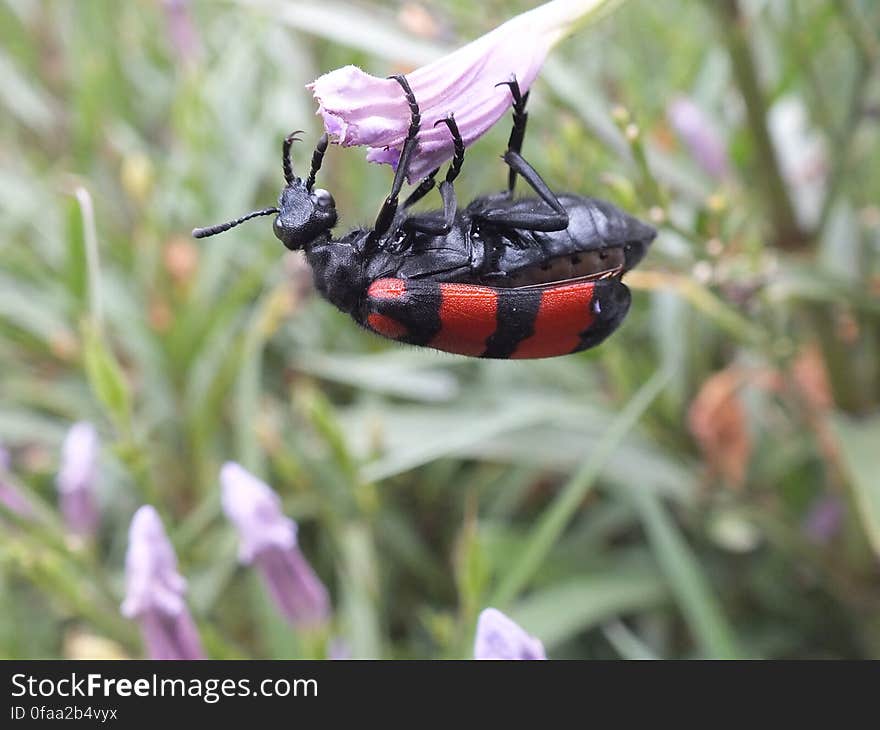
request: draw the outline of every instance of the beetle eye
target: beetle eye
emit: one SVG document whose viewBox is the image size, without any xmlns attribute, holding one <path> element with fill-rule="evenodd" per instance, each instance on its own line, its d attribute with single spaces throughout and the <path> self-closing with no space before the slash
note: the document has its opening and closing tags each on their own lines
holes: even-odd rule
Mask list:
<svg viewBox="0 0 880 730">
<path fill-rule="evenodd" d="M 318 206 L 325 208 L 335 208 L 335 202 L 331 194 L 327 191 L 323 189 L 315 189 L 313 193 L 313 198 Z"/>
<path fill-rule="evenodd" d="M 280 216 L 276 216 L 273 223 L 273 229 L 276 236 L 280 238 L 283 231 L 283 225 L 281 221 Z"/>
</svg>

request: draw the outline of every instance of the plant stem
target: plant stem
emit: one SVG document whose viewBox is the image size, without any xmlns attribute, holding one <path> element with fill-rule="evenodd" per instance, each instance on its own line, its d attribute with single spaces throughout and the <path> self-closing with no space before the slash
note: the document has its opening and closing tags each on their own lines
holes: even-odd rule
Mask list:
<svg viewBox="0 0 880 730">
<path fill-rule="evenodd" d="M 100 262 L 93 203 L 91 195 L 86 188 L 79 186 L 73 191 L 79 206 L 82 220 L 88 278 L 88 285 L 90 304 L 90 322 L 97 332 L 101 333 L 103 326 L 103 310 L 101 292 L 101 277 Z"/>
<path fill-rule="evenodd" d="M 834 146 L 838 153 L 833 157 L 832 168 L 829 174 L 827 190 L 816 229 L 817 234 L 821 234 L 825 229 L 838 196 L 845 184 L 848 170 L 853 161 L 851 143 L 864 116 L 863 104 L 865 91 L 871 79 L 872 65 L 862 58 L 858 63 L 850 104 L 846 118 L 839 133 L 833 135 Z"/>
<path fill-rule="evenodd" d="M 764 189 L 771 215 L 775 237 L 774 244 L 781 249 L 792 251 L 803 249 L 807 243 L 807 237 L 798 225 L 793 206 L 784 181 L 778 159 L 767 126 L 767 104 L 760 86 L 747 35 L 746 22 L 740 7 L 739 0 L 719 0 L 710 4 L 718 13 L 722 31 L 732 63 L 734 74 L 745 104 L 751 133 L 756 147 L 756 157 L 760 170 L 757 181 Z"/>
<path fill-rule="evenodd" d="M 849 0 L 836 0 L 835 6 L 843 22 L 845 29 L 851 37 L 855 46 L 864 61 L 870 65 L 874 64 L 880 57 L 880 44 L 869 30 L 872 26 L 872 18 L 865 19 L 861 18 L 858 11 L 854 8 Z"/>
</svg>

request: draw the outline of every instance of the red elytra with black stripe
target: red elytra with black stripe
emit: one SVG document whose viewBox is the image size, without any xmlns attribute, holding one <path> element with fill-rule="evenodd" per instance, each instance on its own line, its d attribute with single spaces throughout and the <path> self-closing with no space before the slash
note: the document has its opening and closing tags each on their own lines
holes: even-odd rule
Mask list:
<svg viewBox="0 0 880 730">
<path fill-rule="evenodd" d="M 438 168 L 422 181 L 401 204 L 399 198 L 412 155 L 416 154 L 421 120 L 418 103 L 404 76 L 396 76 L 411 112 L 410 125 L 391 188 L 372 229 L 356 229 L 337 239 L 330 234 L 338 219 L 332 195 L 313 186 L 329 142 L 326 134 L 319 140 L 307 179 L 294 176 L 290 153 L 293 134 L 284 141 L 282 157 L 285 181 L 277 206 L 252 213 L 230 222 L 193 231 L 196 238 L 217 234 L 255 216 L 275 214 L 274 232 L 289 250 L 303 250 L 313 270 L 316 287 L 325 298 L 373 332 L 396 341 L 473 357 L 521 359 L 550 357 L 582 351 L 600 343 L 618 327 L 630 308 L 630 294 L 621 277 L 641 260 L 656 234 L 654 229 L 603 200 L 571 194 L 555 195 L 520 153 L 526 125 L 525 100 L 515 79 L 498 84 L 508 86 L 513 100 L 514 123 L 504 160 L 510 169 L 507 192 L 479 197 L 459 211 L 453 184 L 464 163 L 464 144 L 452 114 L 443 120 L 450 133 L 452 162 L 439 188 L 443 210 L 414 213 L 409 209 L 435 187 Z M 514 184 L 521 176 L 536 195 L 515 199 Z"/>
<path fill-rule="evenodd" d="M 367 290 L 365 325 L 374 332 L 391 339 L 468 356 L 518 359 L 551 357 L 576 352 L 594 346 L 598 337 L 604 338 L 611 323 L 607 316 L 603 317 L 603 298 L 615 321 L 628 304 L 628 291 L 624 288 L 614 288 L 611 282 L 574 281 L 551 284 L 523 289 L 499 288 L 468 284 L 389 278 L 374 281 Z M 621 296 L 625 301 L 611 300 Z"/>
</svg>

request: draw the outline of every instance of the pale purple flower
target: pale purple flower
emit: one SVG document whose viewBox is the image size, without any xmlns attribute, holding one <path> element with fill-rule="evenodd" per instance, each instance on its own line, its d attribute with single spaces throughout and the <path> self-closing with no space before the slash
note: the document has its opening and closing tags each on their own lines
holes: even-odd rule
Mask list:
<svg viewBox="0 0 880 730">
<path fill-rule="evenodd" d="M 11 467 L 11 459 L 8 451 L 0 444 L 0 503 L 4 508 L 20 517 L 28 517 L 32 516 L 32 508 L 23 494 L 16 486 L 4 478 L 5 473 L 9 471 Z"/>
<path fill-rule="evenodd" d="M 499 610 L 492 608 L 486 608 L 480 614 L 477 625 L 474 650 L 474 659 L 523 660 L 545 660 L 546 656 L 542 641 L 529 635 L 516 623 Z"/>
<path fill-rule="evenodd" d="M 340 637 L 335 637 L 330 642 L 327 651 L 327 659 L 334 660 L 348 660 L 352 658 L 351 648 L 347 641 Z"/>
<path fill-rule="evenodd" d="M 30 504 L 20 490 L 14 485 L 3 480 L 2 475 L 0 475 L 0 502 L 6 510 L 22 518 L 27 518 L 32 516 L 33 512 Z"/>
<path fill-rule="evenodd" d="M 237 529 L 240 541 L 239 556 L 242 562 L 255 565 L 261 572 L 271 596 L 281 613 L 295 626 L 310 627 L 318 625 L 327 619 L 329 612 L 329 600 L 326 588 L 302 554 L 297 543 L 297 524 L 283 515 L 279 497 L 269 486 L 235 463 L 229 461 L 221 468 L 222 504 L 224 512 Z"/>
<path fill-rule="evenodd" d="M 670 123 L 687 147 L 694 159 L 707 174 L 716 179 L 723 179 L 729 175 L 730 166 L 725 144 L 707 114 L 691 99 L 683 95 L 673 100 L 667 108 L 667 116 Z"/>
<path fill-rule="evenodd" d="M 176 555 L 155 509 L 150 506 L 142 506 L 135 514 L 131 522 L 126 560 L 126 596 L 120 609 L 124 616 L 138 621 L 149 657 L 153 659 L 201 659 L 205 656 L 195 624 L 184 599 L 187 583 L 178 571 Z"/>
<path fill-rule="evenodd" d="M 408 180 L 413 183 L 453 156 L 453 145 L 447 126 L 433 124 L 453 113 L 465 145 L 469 146 L 493 126 L 512 104 L 511 90 L 502 84 L 515 76 L 524 94 L 536 77 L 550 49 L 582 20 L 602 9 L 609 0 L 554 0 L 518 16 L 456 51 L 405 75 L 420 107 L 421 128 L 416 149 L 411 159 Z M 354 66 L 347 66 L 323 75 L 308 86 L 318 102 L 326 130 L 332 140 L 344 146 L 368 146 L 368 161 L 396 166 L 410 122 L 410 111 L 398 81 L 375 77 Z"/>
<path fill-rule="evenodd" d="M 837 534 L 842 526 L 845 513 L 844 503 L 836 494 L 827 493 L 814 500 L 810 506 L 803 524 L 803 529 L 809 539 L 817 544 L 825 544 L 831 541 Z"/>
<path fill-rule="evenodd" d="M 93 535 L 97 528 L 99 519 L 94 492 L 97 480 L 100 445 L 97 432 L 92 424 L 85 422 L 78 422 L 71 427 L 62 446 L 60 467 L 56 479 L 61 509 L 66 525 L 72 533 L 82 535 Z"/>
<path fill-rule="evenodd" d="M 189 0 L 161 0 L 165 12 L 167 28 L 172 47 L 184 63 L 191 63 L 197 59 L 201 49 L 199 38 L 191 13 Z"/>
</svg>

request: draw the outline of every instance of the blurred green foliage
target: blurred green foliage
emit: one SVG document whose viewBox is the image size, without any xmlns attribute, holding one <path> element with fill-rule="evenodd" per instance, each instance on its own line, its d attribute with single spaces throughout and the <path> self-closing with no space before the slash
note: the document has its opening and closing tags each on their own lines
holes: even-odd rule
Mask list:
<svg viewBox="0 0 880 730">
<path fill-rule="evenodd" d="M 634 309 L 618 333 L 595 351 L 546 361 L 485 362 L 393 345 L 368 334 L 314 295 L 300 259 L 283 253 L 265 220 L 196 244 L 188 231 L 273 202 L 280 186 L 279 141 L 294 127 L 320 133 L 307 82 L 340 65 L 355 63 L 378 75 L 411 69 L 529 7 L 525 2 L 350 3 L 305 1 L 1 0 L 0 10 L 0 441 L 13 452 L 8 476 L 36 507 L 29 519 L 0 515 L 0 655 L 13 658 L 99 654 L 98 637 L 140 657 L 137 629 L 119 616 L 127 525 L 138 505 L 151 502 L 163 516 L 190 585 L 189 601 L 214 657 L 323 657 L 331 640 L 342 640 L 354 657 L 468 657 L 477 612 L 489 604 L 506 611 L 544 641 L 551 657 L 880 657 L 880 366 L 880 129 L 880 6 L 870 0 L 630 1 L 556 48 L 534 88 L 525 153 L 553 186 L 607 198 L 660 225 L 661 233 L 642 269 L 633 273 Z M 300 527 L 302 548 L 332 591 L 336 618 L 325 635 L 299 636 L 276 615 L 255 575 L 237 565 L 235 534 L 219 512 L 218 466 L 232 458 L 274 485 Z M 97 423 L 105 443 L 100 490 L 102 528 L 95 542 L 78 542 L 63 534 L 53 484 L 61 438 L 73 420 Z M 361 150 L 330 148 L 320 182 L 335 195 L 343 227 L 372 220 L 390 182 L 390 170 L 366 164 Z M 702 109 L 726 145 L 732 172 L 718 181 L 704 173 L 667 119 L 668 105 L 683 94 Z M 458 189 L 462 200 L 504 185 L 505 122 L 469 150 Z M 296 147 L 296 164 L 305 165 L 308 143 Z"/>
</svg>

